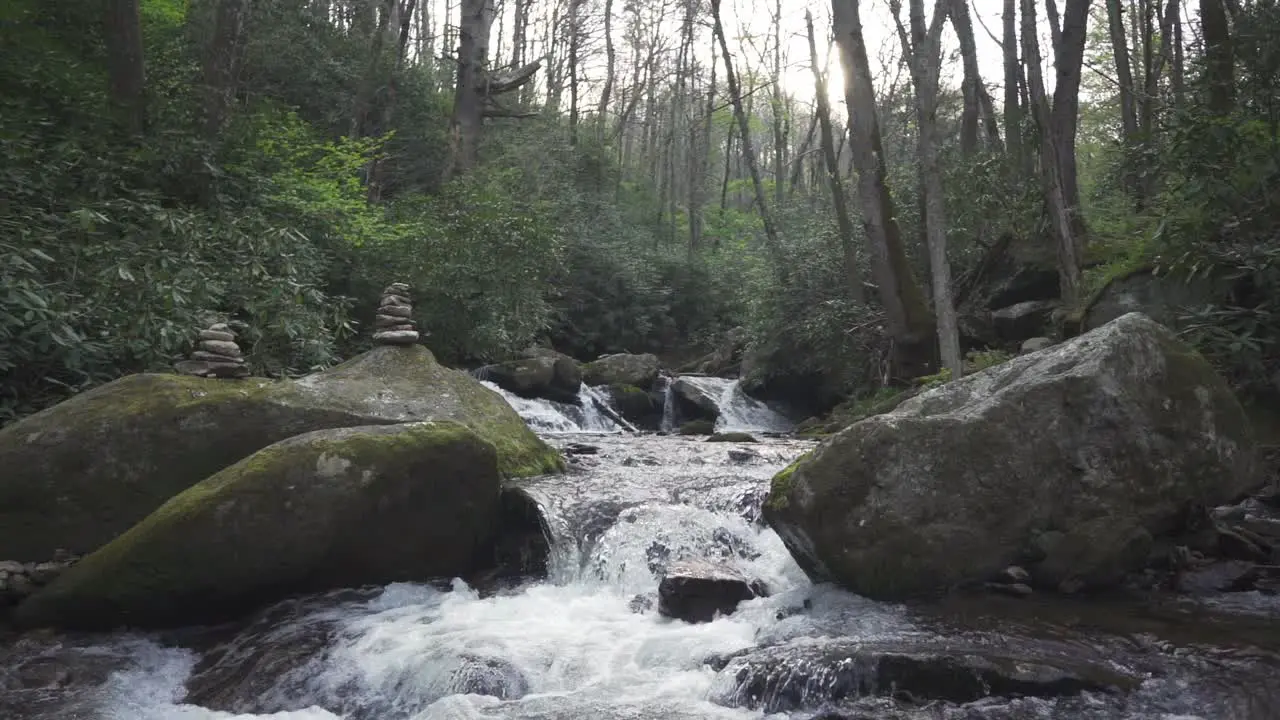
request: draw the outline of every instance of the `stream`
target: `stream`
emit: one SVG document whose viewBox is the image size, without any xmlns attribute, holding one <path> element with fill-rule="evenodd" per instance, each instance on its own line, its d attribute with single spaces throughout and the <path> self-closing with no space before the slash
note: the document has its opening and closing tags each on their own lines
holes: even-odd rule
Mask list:
<svg viewBox="0 0 1280 720">
<path fill-rule="evenodd" d="M 579 412 L 508 398 L 530 424 L 571 458 L 569 473 L 514 482 L 512 492 L 536 505 L 547 541 L 546 575 L 470 585 L 459 579 L 352 589 L 281 602 L 236 625 L 145 634 L 0 636 L 0 718 L 7 720 L 204 720 L 236 718 L 387 720 L 529 719 L 640 720 L 731 718 L 1075 719 L 1090 718 L 1261 720 L 1280 717 L 1280 613 L 1263 598 L 1234 611 L 1169 599 L 1072 602 L 1047 598 L 961 597 L 921 606 L 877 603 L 808 580 L 758 514 L 771 477 L 813 443 L 766 436 L 758 443 L 706 443 L 702 438 L 626 433 L 589 409 Z M 771 590 L 710 623 L 690 624 L 662 617 L 656 610 L 657 582 L 671 562 L 700 558 L 732 565 Z M 760 414 L 733 414 L 734 428 L 774 429 L 780 422 Z"/>
</svg>

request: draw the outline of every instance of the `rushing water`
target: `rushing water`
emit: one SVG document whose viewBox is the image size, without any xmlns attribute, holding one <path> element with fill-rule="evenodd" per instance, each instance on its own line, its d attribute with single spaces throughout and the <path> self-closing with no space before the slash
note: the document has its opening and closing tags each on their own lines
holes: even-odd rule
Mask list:
<svg viewBox="0 0 1280 720">
<path fill-rule="evenodd" d="M 759 523 L 759 508 L 771 475 L 809 446 L 797 440 L 774 440 L 754 445 L 714 444 L 686 438 L 616 434 L 552 436 L 561 447 L 589 442 L 598 452 L 574 455 L 568 474 L 521 481 L 514 490 L 538 504 L 550 539 L 550 576 L 481 591 L 458 580 L 357 589 L 283 602 L 237 627 L 169 633 L 92 636 L 34 635 L 0 642 L 0 718 L 7 720 L 191 720 L 273 718 L 280 720 L 453 720 L 491 718 L 554 720 L 652 720 L 708 718 L 1015 718 L 1258 719 L 1280 717 L 1277 619 L 1229 620 L 1192 610 L 988 598 L 918 608 L 877 603 L 807 581 L 774 533 Z M 697 626 L 664 618 L 651 608 L 659 577 L 671 561 L 702 557 L 733 565 L 767 584 L 773 594 L 745 602 L 729 616 Z M 995 685 L 973 685 L 973 674 L 948 670 L 951 660 L 1026 679 L 1033 691 L 977 698 Z M 943 659 L 903 669 L 874 661 L 878 657 Z M 1069 678 L 1118 684 L 1124 691 L 1078 690 Z"/>
<path fill-rule="evenodd" d="M 580 433 L 613 433 L 635 429 L 623 426 L 624 421 L 611 411 L 609 400 L 602 389 L 581 384 L 576 404 L 563 403 L 540 399 L 524 398 L 501 388 L 492 382 L 482 380 L 481 384 L 500 394 L 534 431 L 545 434 Z"/>
<path fill-rule="evenodd" d="M 767 404 L 749 396 L 743 391 L 739 380 L 707 376 L 681 376 L 681 380 L 691 385 L 714 403 L 719 412 L 715 425 L 717 432 L 741 431 L 790 432 L 794 426 L 787 418 L 770 408 Z M 676 404 L 669 398 L 664 407 L 664 429 L 672 429 Z M 673 392 L 670 385 L 666 388 L 668 397 Z"/>
</svg>

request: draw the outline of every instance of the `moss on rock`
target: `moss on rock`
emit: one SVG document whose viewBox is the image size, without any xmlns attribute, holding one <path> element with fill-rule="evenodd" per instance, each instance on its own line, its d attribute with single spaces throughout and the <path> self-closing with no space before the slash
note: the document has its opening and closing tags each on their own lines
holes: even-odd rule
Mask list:
<svg viewBox="0 0 1280 720">
<path fill-rule="evenodd" d="M 560 456 L 537 437 L 501 397 L 466 374 L 441 366 L 424 346 L 402 348 L 380 347 L 337 367 L 294 382 L 257 379 L 217 380 L 162 374 L 143 374 L 126 377 L 82 394 L 0 430 L 0 547 L 7 558 L 26 561 L 47 560 L 59 547 L 79 554 L 93 551 L 133 525 L 174 495 L 271 443 L 317 429 L 455 419 L 497 447 L 500 472 L 509 477 L 543 474 L 564 468 Z"/>
<path fill-rule="evenodd" d="M 122 626 L 151 627 L 221 621 L 291 593 L 465 574 L 484 561 L 494 536 L 501 485 L 495 448 L 470 429 L 455 422 L 427 422 L 396 425 L 332 429 L 303 434 L 268 446 L 177 495 L 118 538 L 83 559 L 19 608 L 14 619 L 21 625 L 100 629 Z"/>
</svg>

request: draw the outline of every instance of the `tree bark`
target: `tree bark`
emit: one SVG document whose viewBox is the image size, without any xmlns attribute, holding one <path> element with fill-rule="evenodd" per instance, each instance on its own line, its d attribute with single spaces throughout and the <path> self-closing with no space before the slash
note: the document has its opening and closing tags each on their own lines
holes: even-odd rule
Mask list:
<svg viewBox="0 0 1280 720">
<path fill-rule="evenodd" d="M 1123 15 L 1125 11 L 1122 0 L 1107 0 L 1108 23 L 1120 103 L 1120 109 L 1123 143 L 1126 156 L 1130 156 L 1139 143 L 1137 103 L 1128 43 Z M 1122 173 L 1122 187 L 1131 195 L 1136 195 L 1137 181 L 1134 165 L 1126 159 Z"/>
<path fill-rule="evenodd" d="M 1022 107 L 1019 88 L 1021 67 L 1018 54 L 1017 11 L 1017 0 L 1005 0 L 1003 15 L 1003 45 L 1002 49 L 1004 70 L 1004 103 L 1003 112 L 1005 128 L 1005 141 L 1006 151 L 1010 159 L 1010 172 L 1020 172 L 1023 167 L 1023 146 Z"/>
<path fill-rule="evenodd" d="M 982 82 L 977 57 L 976 44 L 967 0 L 952 0 L 950 11 L 953 27 L 956 33 L 961 52 L 963 69 L 962 89 L 963 97 L 963 106 L 960 143 L 962 155 L 969 156 L 976 152 L 978 141 L 978 126 L 981 107 Z"/>
<path fill-rule="evenodd" d="M 898 374 L 909 377 L 921 374 L 930 366 L 934 321 L 924 297 L 908 263 L 894 206 L 889 191 L 873 81 L 862 31 L 858 0 L 832 0 L 836 42 L 840 50 L 845 79 L 845 94 L 849 117 L 849 144 L 853 165 L 858 174 L 858 194 L 861 200 L 863 227 L 871 249 L 873 279 L 885 313 L 889 334 L 894 343 L 894 365 Z"/>
<path fill-rule="evenodd" d="M 1086 228 L 1081 214 L 1076 151 L 1079 109 L 1079 95 L 1086 39 L 1090 0 L 1066 0 L 1060 40 L 1055 55 L 1056 83 L 1053 97 L 1051 133 L 1057 146 L 1056 154 L 1061 176 L 1060 183 L 1067 200 L 1075 241 L 1081 244 L 1086 234 Z"/>
<path fill-rule="evenodd" d="M 1043 82 L 1038 38 L 1036 33 L 1035 0 L 1022 0 L 1022 42 L 1027 68 L 1032 111 L 1039 129 L 1040 141 L 1041 174 L 1057 248 L 1061 296 L 1066 303 L 1073 304 L 1078 298 L 1081 276 L 1078 248 L 1071 220 L 1071 208 L 1062 180 L 1058 154 L 1061 145 L 1054 140 L 1053 119 Z"/>
<path fill-rule="evenodd" d="M 818 65 L 818 61 L 812 16 L 807 9 L 805 15 L 812 72 L 814 77 L 816 102 L 815 114 L 819 125 L 820 141 L 825 161 L 826 177 L 832 197 L 843 256 L 847 287 L 851 299 L 860 304 L 865 303 L 865 295 L 861 270 L 858 264 L 854 225 L 848 207 L 842 179 L 840 174 L 830 114 L 828 89 L 826 80 Z"/>
<path fill-rule="evenodd" d="M 204 117 L 204 133 L 207 140 L 213 140 L 220 134 L 235 96 L 243 57 L 244 29 L 249 10 L 249 0 L 220 0 L 216 11 L 214 35 L 208 47 L 203 67 L 203 76 L 205 88 Z"/>
<path fill-rule="evenodd" d="M 931 21 L 926 26 L 923 0 L 909 0 L 909 35 L 899 19 L 900 0 L 891 0 L 890 5 L 903 47 L 903 52 L 911 72 L 915 98 L 919 184 L 923 207 L 922 216 L 929 256 L 939 348 L 943 366 L 950 372 L 951 379 L 959 379 L 964 373 L 963 357 L 960 350 L 958 324 L 952 295 L 950 266 L 946 251 L 945 194 L 938 154 L 937 121 L 937 108 L 941 59 L 941 34 L 947 14 L 948 0 L 937 0 Z"/>
<path fill-rule="evenodd" d="M 473 169 L 478 161 L 478 149 L 483 123 L 484 100 L 482 89 L 491 26 L 494 18 L 494 0 L 460 0 L 460 13 L 458 63 L 454 107 L 450 125 L 450 149 L 444 177 L 446 182 Z"/>
<path fill-rule="evenodd" d="M 1234 67 L 1234 53 L 1230 35 L 1227 12 L 1222 0 L 1200 0 L 1200 16 L 1205 58 L 1205 80 L 1207 88 L 1207 103 L 1210 110 L 1218 115 L 1226 115 L 1232 112 L 1235 102 Z"/>
<path fill-rule="evenodd" d="M 598 141 L 603 142 L 607 125 L 608 112 L 615 81 L 616 65 L 616 54 L 612 32 L 612 20 L 613 0 L 606 0 L 604 8 L 604 31 L 606 50 L 606 72 L 604 85 L 600 95 L 597 114 L 598 132 Z"/>
<path fill-rule="evenodd" d="M 108 95 L 115 115 L 121 127 L 131 134 L 142 134 L 146 125 L 146 112 L 144 51 L 140 17 L 139 0 L 105 0 L 105 38 L 108 54 Z"/>
</svg>

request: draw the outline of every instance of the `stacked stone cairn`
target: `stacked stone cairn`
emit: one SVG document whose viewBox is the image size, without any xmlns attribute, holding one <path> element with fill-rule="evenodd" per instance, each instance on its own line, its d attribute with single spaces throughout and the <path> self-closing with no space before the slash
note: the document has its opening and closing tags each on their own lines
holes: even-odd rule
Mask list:
<svg viewBox="0 0 1280 720">
<path fill-rule="evenodd" d="M 189 359 L 175 363 L 175 370 L 181 374 L 203 377 L 228 378 L 241 378 L 250 375 L 240 348 L 235 341 L 236 335 L 226 323 L 215 323 L 207 329 L 199 331 L 196 348 L 191 354 Z"/>
<path fill-rule="evenodd" d="M 412 316 L 412 307 L 408 285 L 403 283 L 394 283 L 386 287 L 382 294 L 380 305 L 376 312 L 373 340 L 377 345 L 405 346 L 417 343 L 420 337 Z"/>
</svg>

